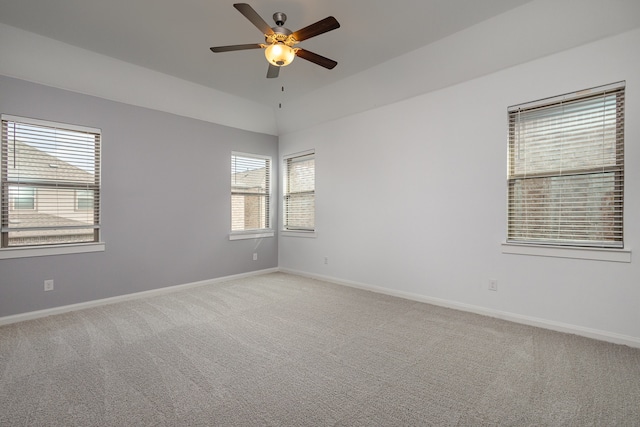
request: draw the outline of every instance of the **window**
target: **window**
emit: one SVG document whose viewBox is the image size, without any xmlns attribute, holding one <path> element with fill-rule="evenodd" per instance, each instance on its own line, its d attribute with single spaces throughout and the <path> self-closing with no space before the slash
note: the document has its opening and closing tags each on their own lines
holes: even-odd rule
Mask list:
<svg viewBox="0 0 640 427">
<path fill-rule="evenodd" d="M 271 158 L 252 154 L 232 153 L 231 160 L 231 203 L 232 207 L 231 218 L 231 228 L 232 234 L 260 230 L 266 230 L 270 228 L 270 206 Z"/>
<path fill-rule="evenodd" d="M 624 82 L 591 89 L 568 95 L 509 108 L 508 175 L 508 231 L 507 242 L 606 248 L 623 248 L 624 132 Z"/>
<path fill-rule="evenodd" d="M 76 190 L 76 210 L 92 210 L 94 205 L 94 199 L 92 190 Z"/>
<path fill-rule="evenodd" d="M 35 210 L 35 188 L 31 187 L 10 186 L 9 189 L 9 203 L 10 209 L 19 210 Z"/>
<path fill-rule="evenodd" d="M 100 226 L 99 207 L 100 183 L 100 151 L 101 131 L 96 129 L 6 115 L 2 115 L 1 162 L 1 248 L 39 247 L 53 245 L 98 242 Z"/>
<path fill-rule="evenodd" d="M 284 188 L 284 229 L 290 231 L 304 231 L 309 232 L 315 230 L 315 153 L 312 151 L 288 156 L 284 158 L 285 173 Z"/>
</svg>

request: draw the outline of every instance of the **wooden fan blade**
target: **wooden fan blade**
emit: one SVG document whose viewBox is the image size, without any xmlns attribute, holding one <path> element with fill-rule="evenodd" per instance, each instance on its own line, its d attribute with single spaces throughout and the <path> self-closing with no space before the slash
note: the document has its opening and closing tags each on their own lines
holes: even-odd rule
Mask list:
<svg viewBox="0 0 640 427">
<path fill-rule="evenodd" d="M 293 33 L 292 36 L 299 42 L 316 36 L 338 28 L 341 26 L 333 16 L 329 16 L 329 17 L 303 28 Z"/>
<path fill-rule="evenodd" d="M 280 68 L 281 67 L 270 64 L 269 65 L 269 66 L 266 78 L 276 78 L 279 76 L 279 72 Z"/>
<path fill-rule="evenodd" d="M 333 69 L 337 64 L 337 62 L 327 58 L 304 49 L 298 49 L 296 52 L 296 56 L 304 59 L 326 68 L 329 69 Z"/>
<path fill-rule="evenodd" d="M 211 47 L 210 50 L 215 53 L 234 51 L 242 50 L 255 49 L 261 48 L 263 47 L 259 44 L 244 44 L 240 45 L 233 45 L 225 46 Z"/>
<path fill-rule="evenodd" d="M 269 35 L 275 33 L 272 29 L 249 4 L 243 3 L 237 3 L 232 5 L 249 20 L 255 26 L 265 35 Z"/>
</svg>

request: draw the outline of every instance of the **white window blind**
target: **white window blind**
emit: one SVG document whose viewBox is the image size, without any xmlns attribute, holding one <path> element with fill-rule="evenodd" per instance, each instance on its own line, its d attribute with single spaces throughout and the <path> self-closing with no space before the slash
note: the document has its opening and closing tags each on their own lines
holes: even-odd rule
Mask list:
<svg viewBox="0 0 640 427">
<path fill-rule="evenodd" d="M 5 115 L 2 115 L 1 154 L 1 219 L 2 247 L 40 246 L 44 245 L 99 242 L 100 216 L 100 170 L 101 132 L 97 129 Z"/>
<path fill-rule="evenodd" d="M 284 158 L 285 167 L 284 212 L 284 229 L 294 231 L 315 231 L 315 154 L 312 152 L 299 155 L 295 155 Z"/>
<path fill-rule="evenodd" d="M 507 241 L 529 243 L 575 246 L 623 248 L 624 148 L 624 82 L 587 90 L 556 98 L 509 108 L 508 223 Z"/>
<path fill-rule="evenodd" d="M 266 229 L 270 228 L 270 174 L 271 162 L 270 158 L 256 155 L 237 153 L 232 153 L 231 160 L 231 173 L 232 231 L 242 231 Z"/>
</svg>

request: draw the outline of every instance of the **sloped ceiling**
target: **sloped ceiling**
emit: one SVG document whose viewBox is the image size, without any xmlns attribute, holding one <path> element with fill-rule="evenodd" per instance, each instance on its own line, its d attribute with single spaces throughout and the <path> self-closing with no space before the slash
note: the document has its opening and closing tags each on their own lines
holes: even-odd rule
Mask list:
<svg viewBox="0 0 640 427">
<path fill-rule="evenodd" d="M 106 0 L 0 0 L 0 22 L 5 24 L 0 49 L 3 58 L 0 73 L 145 106 L 163 110 L 264 133 L 280 134 L 426 92 L 639 26 L 640 4 L 637 0 L 422 0 L 398 0 L 393 2 L 378 0 L 281 0 L 252 2 L 252 6 L 270 24 L 275 11 L 287 13 L 286 26 L 294 31 L 328 16 L 336 16 L 342 28 L 302 42 L 301 47 L 338 61 L 338 66 L 330 71 L 299 58 L 281 70 L 279 79 L 266 79 L 267 62 L 260 50 L 212 54 L 209 46 L 263 42 L 260 32 L 233 7 L 231 2 L 196 0 Z M 106 76 L 88 81 L 78 78 L 63 80 L 72 65 L 77 74 L 82 55 L 101 65 L 99 70 L 84 64 L 86 74 Z M 44 75 L 38 78 L 33 69 L 40 57 L 46 64 L 38 67 Z M 16 62 L 7 65 L 5 54 L 16 54 Z M 167 97 L 152 96 L 161 87 Z M 16 46 L 22 44 L 25 51 L 17 55 Z M 140 101 L 131 99 L 139 91 Z"/>
</svg>

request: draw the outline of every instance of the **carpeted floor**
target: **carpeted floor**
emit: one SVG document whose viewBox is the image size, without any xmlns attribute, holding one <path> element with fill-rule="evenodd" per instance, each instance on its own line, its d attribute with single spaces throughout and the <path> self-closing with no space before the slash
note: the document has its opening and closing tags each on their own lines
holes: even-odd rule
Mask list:
<svg viewBox="0 0 640 427">
<path fill-rule="evenodd" d="M 482 425 L 541 426 L 601 426 L 640 425 L 640 350 L 629 348 L 285 274 L 274 273 L 0 327 L 0 426 L 97 426 L 389 426 L 412 425 L 473 426 Z"/>
</svg>

